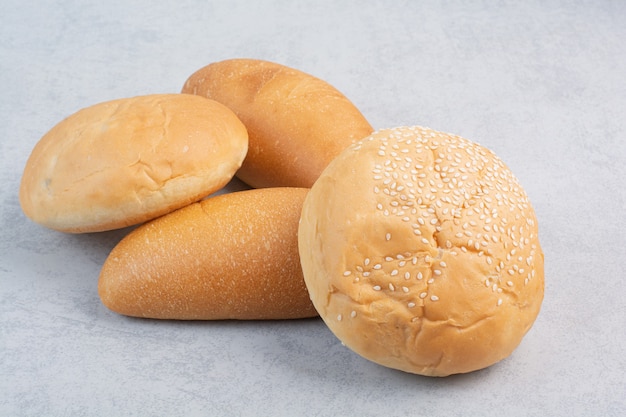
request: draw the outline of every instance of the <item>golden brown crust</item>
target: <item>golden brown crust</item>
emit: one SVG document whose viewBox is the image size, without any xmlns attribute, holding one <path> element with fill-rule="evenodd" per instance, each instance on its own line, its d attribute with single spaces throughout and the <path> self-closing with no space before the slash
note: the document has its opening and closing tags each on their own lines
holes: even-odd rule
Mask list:
<svg viewBox="0 0 626 417">
<path fill-rule="evenodd" d="M 291 319 L 317 316 L 305 286 L 300 265 L 297 244 L 297 229 L 302 204 L 308 190 L 296 188 L 269 188 L 265 189 L 241 191 L 208 198 L 145 224 L 134 230 L 115 247 L 104 264 L 99 281 L 99 292 L 102 302 L 113 311 L 130 316 L 165 319 L 207 320 L 228 319 Z"/>
<path fill-rule="evenodd" d="M 249 132 L 250 141 L 249 152 L 237 176 L 254 188 L 284 186 L 309 188 L 332 159 L 350 144 L 370 134 L 374 130 L 357 108 L 339 91 L 324 81 L 302 72 L 279 64 L 254 59 L 232 59 L 211 64 L 190 75 L 181 92 L 196 94 L 208 97 L 224 104 L 233 110 L 245 124 Z"/>
<path fill-rule="evenodd" d="M 198 96 L 183 94 L 154 94 L 105 102 L 80 110 L 53 127 L 35 146 L 24 170 L 20 191 L 20 200 L 24 213 L 36 222 L 50 228 L 66 232 L 93 232 L 119 228 L 149 220 L 200 199 L 223 187 L 239 168 L 247 151 L 247 130 L 232 111 L 221 104 Z"/>
<path fill-rule="evenodd" d="M 518 345 L 535 320 L 543 298 L 544 269 L 535 213 L 524 191 L 508 168 L 490 150 L 459 137 L 416 126 L 379 131 L 343 152 L 323 173 L 305 200 L 299 232 L 299 246 L 305 280 L 314 305 L 331 330 L 351 349 L 374 362 L 390 367 L 424 375 L 441 376 L 484 368 L 508 356 Z"/>
</svg>

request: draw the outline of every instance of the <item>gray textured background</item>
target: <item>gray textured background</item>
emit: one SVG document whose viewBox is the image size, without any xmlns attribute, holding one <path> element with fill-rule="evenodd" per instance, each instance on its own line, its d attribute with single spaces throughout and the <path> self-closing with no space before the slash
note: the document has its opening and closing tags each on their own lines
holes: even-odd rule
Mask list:
<svg viewBox="0 0 626 417">
<path fill-rule="evenodd" d="M 0 12 L 0 416 L 195 415 L 347 415 L 616 416 L 626 415 L 626 291 L 624 265 L 626 258 L 626 46 L 626 1 L 316 1 L 70 1 L 7 1 Z M 166 322 L 132 319 L 116 315 L 100 305 L 96 287 L 99 270 L 108 253 L 126 231 L 79 236 L 63 235 L 37 226 L 23 217 L 17 199 L 19 180 L 27 157 L 38 139 L 59 120 L 81 108 L 104 100 L 160 92 L 178 92 L 189 74 L 211 62 L 234 57 L 260 58 L 287 64 L 324 79 L 349 96 L 376 128 L 417 124 L 459 134 L 493 149 L 516 173 L 536 208 L 546 260 L 546 297 L 535 325 L 511 357 L 484 371 L 441 379 L 423 378 L 383 368 L 363 360 L 344 348 L 319 320 L 283 322 Z"/>
</svg>

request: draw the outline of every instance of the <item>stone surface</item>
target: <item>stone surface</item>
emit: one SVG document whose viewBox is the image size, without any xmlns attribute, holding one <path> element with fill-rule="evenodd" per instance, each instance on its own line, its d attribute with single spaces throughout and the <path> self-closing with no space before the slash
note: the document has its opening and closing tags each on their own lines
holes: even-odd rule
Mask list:
<svg viewBox="0 0 626 417">
<path fill-rule="evenodd" d="M 626 81 L 626 3 L 618 1 L 437 2 L 391 1 L 190 1 L 28 2 L 5 0 L 0 17 L 0 162 L 0 416 L 290 415 L 566 416 L 589 415 L 616 416 L 626 414 L 626 354 L 626 315 L 624 265 L 626 261 Z M 462 135 L 494 150 L 518 176 L 536 209 L 546 261 L 546 297 L 537 322 L 511 357 L 484 371 L 441 379 L 425 378 L 386 369 L 363 360 L 342 346 L 319 320 L 272 322 L 175 322 L 132 319 L 116 315 L 100 305 L 96 280 L 105 257 L 127 230 L 79 236 L 61 234 L 38 227 L 23 216 L 17 198 L 21 172 L 32 147 L 43 134 L 65 116 L 96 102 L 135 95 L 179 91 L 189 74 L 208 63 L 234 57 L 254 57 L 279 62 L 321 77 L 350 97 L 376 128 L 416 124 Z"/>
</svg>

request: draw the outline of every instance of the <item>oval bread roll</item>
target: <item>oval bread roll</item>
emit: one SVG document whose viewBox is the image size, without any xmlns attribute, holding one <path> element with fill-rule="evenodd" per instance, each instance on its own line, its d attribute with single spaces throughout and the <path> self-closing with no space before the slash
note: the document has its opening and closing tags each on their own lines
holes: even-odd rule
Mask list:
<svg viewBox="0 0 626 417">
<path fill-rule="evenodd" d="M 544 279 L 544 256 L 539 242 L 537 220 L 529 199 L 516 178 L 500 159 L 486 148 L 457 136 L 418 127 L 402 127 L 380 131 L 345 150 L 323 173 L 305 200 L 299 232 L 299 247 L 305 281 L 313 302 L 324 321 L 344 344 L 365 358 L 385 366 L 423 375 L 440 376 L 474 371 L 498 362 L 512 353 L 536 319 L 543 299 Z"/>
<path fill-rule="evenodd" d="M 110 309 L 123 315 L 161 319 L 202 320 L 233 319 L 291 319 L 317 316 L 304 283 L 297 248 L 297 230 L 301 207 L 308 190 L 296 188 L 267 188 L 242 191 L 216 196 L 188 206 L 138 227 L 122 240 L 112 251 L 102 267 L 98 289 L 102 302 Z"/>
<path fill-rule="evenodd" d="M 78 111 L 54 126 L 35 146 L 27 162 L 22 179 L 19 196 L 23 212 L 34 221 L 44 226 L 64 232 L 96 232 L 129 226 L 154 218 L 198 200 L 220 189 L 229 181 L 240 166 L 247 151 L 248 140 L 246 128 L 233 112 L 218 102 L 194 95 L 174 94 L 158 94 L 115 100 L 97 104 Z"/>
<path fill-rule="evenodd" d="M 326 82 L 305 73 L 279 64 L 253 59 L 232 59 L 211 64 L 190 75 L 181 92 L 201 95 L 223 103 L 234 111 L 248 128 L 250 142 L 248 154 L 236 176 L 254 188 L 284 186 L 310 188 L 327 164 L 348 145 L 370 134 L 374 130 L 358 109 L 341 93 Z"/>
</svg>

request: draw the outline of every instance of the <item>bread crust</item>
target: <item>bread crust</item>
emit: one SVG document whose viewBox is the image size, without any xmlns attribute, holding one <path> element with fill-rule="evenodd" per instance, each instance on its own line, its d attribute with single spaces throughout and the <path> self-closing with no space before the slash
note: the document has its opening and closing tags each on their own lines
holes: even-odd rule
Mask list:
<svg viewBox="0 0 626 417">
<path fill-rule="evenodd" d="M 544 259 L 539 240 L 536 216 L 528 198 L 518 181 L 500 159 L 486 148 L 457 136 L 419 127 L 401 127 L 382 130 L 345 150 L 323 173 L 306 198 L 299 229 L 299 247 L 305 281 L 315 307 L 329 327 L 344 344 L 364 357 L 385 366 L 423 375 L 440 376 L 473 371 L 492 365 L 511 354 L 535 321 L 543 299 L 544 279 Z"/>
<path fill-rule="evenodd" d="M 201 95 L 223 103 L 234 111 L 247 127 L 250 139 L 249 152 L 236 176 L 254 188 L 286 186 L 310 188 L 328 163 L 346 147 L 371 133 L 374 129 L 351 101 L 334 87 L 322 80 L 300 71 L 276 63 L 251 59 L 231 59 L 207 65 L 189 76 L 181 92 Z"/>
<path fill-rule="evenodd" d="M 76 233 L 104 231 L 140 223 L 159 216 L 198 200 L 220 189 L 229 181 L 240 166 L 247 151 L 248 140 L 245 126 L 230 109 L 215 101 L 189 94 L 156 94 L 108 101 L 79 110 L 56 125 L 36 144 L 25 166 L 20 187 L 20 203 L 25 214 L 39 224 L 59 231 Z"/>
<path fill-rule="evenodd" d="M 161 319 L 198 320 L 243 319 L 247 320 L 304 318 L 317 316 L 304 284 L 297 246 L 297 230 L 301 207 L 308 190 L 299 188 L 268 188 L 241 191 L 212 197 L 183 208 L 138 227 L 114 248 L 105 262 L 100 275 L 98 289 L 101 300 L 109 309 L 124 315 Z"/>
</svg>

